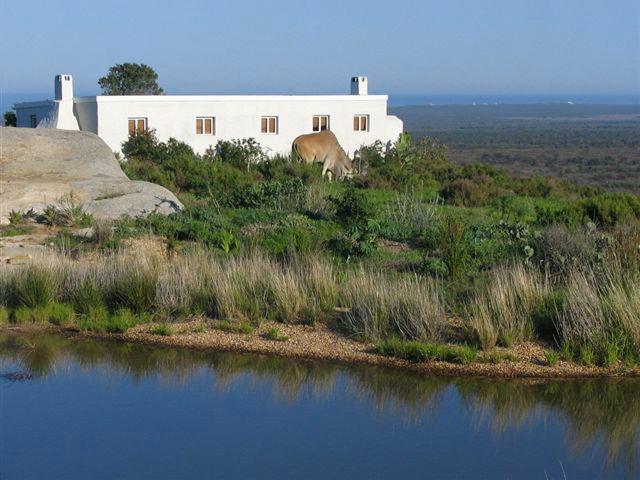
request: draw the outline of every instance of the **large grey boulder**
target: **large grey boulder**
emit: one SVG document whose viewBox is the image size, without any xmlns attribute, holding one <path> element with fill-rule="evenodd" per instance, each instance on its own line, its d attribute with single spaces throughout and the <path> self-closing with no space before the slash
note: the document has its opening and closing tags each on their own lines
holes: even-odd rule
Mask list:
<svg viewBox="0 0 640 480">
<path fill-rule="evenodd" d="M 8 223 L 8 213 L 12 210 L 24 211 L 32 208 L 39 212 L 48 205 L 56 205 L 61 199 L 70 197 L 96 218 L 115 219 L 124 215 L 134 217 L 145 216 L 153 212 L 168 214 L 184 208 L 175 195 L 163 187 L 149 182 L 129 180 L 120 167 L 114 155 L 105 142 L 93 133 L 50 129 L 8 128 L 0 128 L 0 223 Z"/>
</svg>

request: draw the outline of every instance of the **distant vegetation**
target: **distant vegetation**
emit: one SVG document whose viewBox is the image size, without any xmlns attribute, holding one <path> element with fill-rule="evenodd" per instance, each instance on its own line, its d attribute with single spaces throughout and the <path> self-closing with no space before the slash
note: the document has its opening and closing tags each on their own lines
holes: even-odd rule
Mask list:
<svg viewBox="0 0 640 480">
<path fill-rule="evenodd" d="M 465 105 L 398 107 L 390 109 L 404 120 L 406 128 L 417 138 L 427 135 L 437 137 L 448 146 L 448 158 L 458 164 L 486 163 L 502 167 L 517 175 L 544 174 L 585 184 L 600 186 L 613 190 L 640 193 L 640 107 L 636 105 L 583 105 L 549 104 L 545 105 Z"/>
</svg>

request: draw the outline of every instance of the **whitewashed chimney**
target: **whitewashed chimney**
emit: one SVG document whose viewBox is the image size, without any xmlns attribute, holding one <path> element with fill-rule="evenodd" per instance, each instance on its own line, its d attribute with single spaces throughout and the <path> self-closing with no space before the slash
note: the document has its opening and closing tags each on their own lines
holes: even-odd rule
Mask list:
<svg viewBox="0 0 640 480">
<path fill-rule="evenodd" d="M 367 77 L 363 76 L 356 76 L 351 78 L 351 95 L 368 95 L 368 81 Z"/>
</svg>

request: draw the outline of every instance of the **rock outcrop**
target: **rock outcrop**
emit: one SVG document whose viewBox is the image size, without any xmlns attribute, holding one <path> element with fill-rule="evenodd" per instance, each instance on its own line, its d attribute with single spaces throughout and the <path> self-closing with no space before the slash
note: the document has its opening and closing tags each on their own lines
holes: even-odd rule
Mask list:
<svg viewBox="0 0 640 480">
<path fill-rule="evenodd" d="M 122 216 L 139 217 L 155 212 L 169 214 L 182 209 L 182 205 L 171 191 L 153 183 L 129 180 L 120 167 L 114 155 L 105 142 L 93 133 L 51 129 L 7 128 L 0 128 L 0 223 L 7 223 L 10 210 L 24 211 L 32 208 L 37 212 L 70 196 L 88 212 L 97 218 L 114 219 Z"/>
</svg>

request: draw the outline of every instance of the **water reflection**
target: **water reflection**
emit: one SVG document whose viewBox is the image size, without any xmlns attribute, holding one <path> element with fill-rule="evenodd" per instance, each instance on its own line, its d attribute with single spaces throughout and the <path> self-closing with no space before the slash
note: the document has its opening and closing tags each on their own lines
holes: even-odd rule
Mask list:
<svg viewBox="0 0 640 480">
<path fill-rule="evenodd" d="M 352 367 L 313 362 L 304 362 L 274 357 L 217 353 L 202 353 L 118 343 L 70 340 L 57 336 L 42 335 L 32 336 L 0 335 L 0 375 L 11 364 L 32 375 L 34 382 L 74 363 L 85 369 L 100 367 L 112 374 L 125 376 L 135 383 L 152 377 L 171 387 L 183 386 L 194 376 L 206 371 L 213 375 L 215 388 L 228 391 L 241 379 L 271 386 L 275 397 L 280 401 L 293 403 L 306 396 L 321 398 L 331 395 L 338 384 L 337 377 L 344 377 L 348 395 L 374 407 L 378 414 L 395 416 L 410 424 L 421 422 L 427 414 L 437 414 L 446 393 L 453 390 L 459 397 L 465 412 L 478 428 L 488 425 L 497 437 L 508 430 L 546 421 L 552 414 L 566 423 L 565 441 L 574 455 L 579 455 L 596 446 L 605 453 L 607 466 L 623 466 L 629 476 L 637 475 L 640 459 L 640 379 L 628 379 L 555 381 L 551 382 L 449 378 L 432 378 L 373 367 Z"/>
</svg>

